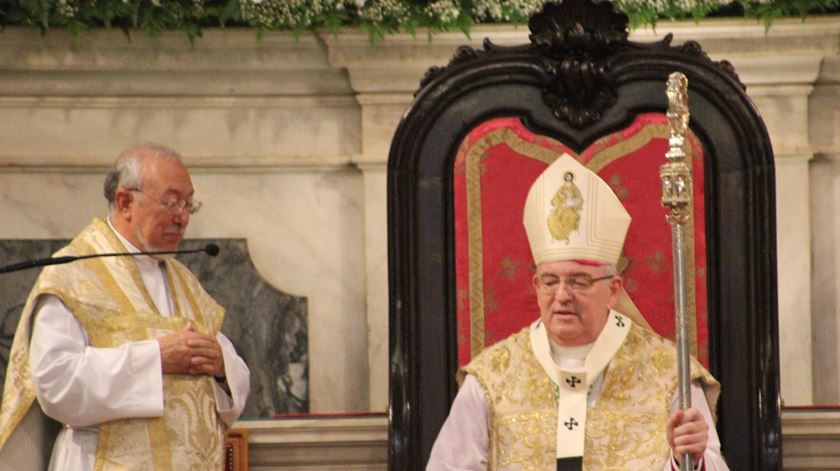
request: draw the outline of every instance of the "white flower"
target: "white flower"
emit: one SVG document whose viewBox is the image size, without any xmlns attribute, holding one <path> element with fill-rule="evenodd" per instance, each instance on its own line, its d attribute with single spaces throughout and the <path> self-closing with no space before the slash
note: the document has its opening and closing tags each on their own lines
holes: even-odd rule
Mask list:
<svg viewBox="0 0 840 471">
<path fill-rule="evenodd" d="M 392 18 L 403 19 L 408 15 L 409 11 L 405 4 L 399 0 L 371 0 L 364 2 L 364 6 L 359 8 L 359 17 L 372 23 L 382 22 L 386 18 Z"/>
<path fill-rule="evenodd" d="M 430 18 L 439 20 L 444 23 L 449 23 L 457 20 L 460 15 L 460 9 L 454 0 L 438 0 L 432 3 L 431 3 L 425 7 L 424 11 Z"/>
</svg>

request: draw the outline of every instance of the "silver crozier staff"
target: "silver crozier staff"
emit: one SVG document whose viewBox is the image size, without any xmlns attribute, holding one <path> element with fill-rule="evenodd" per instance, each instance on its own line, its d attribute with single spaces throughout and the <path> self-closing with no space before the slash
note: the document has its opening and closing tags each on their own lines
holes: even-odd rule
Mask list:
<svg viewBox="0 0 840 471">
<path fill-rule="evenodd" d="M 685 226 L 690 217 L 692 202 L 692 182 L 691 169 L 686 160 L 687 143 L 686 139 L 689 117 L 687 88 L 688 80 L 682 73 L 674 72 L 669 75 L 667 83 L 668 108 L 667 115 L 670 129 L 669 150 L 666 154 L 667 163 L 661 166 L 660 173 L 662 184 L 662 204 L 668 211 L 666 218 L 672 229 L 672 247 L 674 274 L 678 386 L 680 408 L 684 410 L 691 407 L 688 322 L 687 315 L 687 287 L 685 243 Z M 693 471 L 693 457 L 686 453 L 682 458 L 680 467 L 681 471 Z"/>
</svg>

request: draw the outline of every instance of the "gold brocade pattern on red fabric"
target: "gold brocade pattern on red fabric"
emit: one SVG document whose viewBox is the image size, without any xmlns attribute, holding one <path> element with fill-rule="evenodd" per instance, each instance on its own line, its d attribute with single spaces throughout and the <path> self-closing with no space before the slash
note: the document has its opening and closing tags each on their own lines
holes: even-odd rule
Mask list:
<svg viewBox="0 0 840 471">
<path fill-rule="evenodd" d="M 457 153 L 453 169 L 454 185 L 458 361 L 462 366 L 482 350 L 536 319 L 539 314 L 531 284 L 533 262 L 522 222 L 522 209 L 530 185 L 547 166 L 563 153 L 571 154 L 607 182 L 633 217 L 626 241 L 621 266 L 626 290 L 655 331 L 666 338 L 673 338 L 673 285 L 670 227 L 664 219 L 665 211 L 660 207 L 661 187 L 658 171 L 668 147 L 667 119 L 662 113 L 641 114 L 628 128 L 597 140 L 578 156 L 561 142 L 533 133 L 516 118 L 497 118 L 477 126 L 463 141 Z M 707 309 L 705 267 L 705 208 L 703 198 L 703 155 L 699 140 L 689 132 L 695 191 L 694 216 L 687 231 L 689 275 L 689 309 L 692 350 L 702 363 L 707 364 Z"/>
</svg>

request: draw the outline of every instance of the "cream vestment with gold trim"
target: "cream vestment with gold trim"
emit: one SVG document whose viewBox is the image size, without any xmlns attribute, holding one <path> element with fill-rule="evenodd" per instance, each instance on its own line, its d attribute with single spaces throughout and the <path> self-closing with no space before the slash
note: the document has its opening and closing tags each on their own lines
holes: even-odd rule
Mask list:
<svg viewBox="0 0 840 471">
<path fill-rule="evenodd" d="M 114 348 L 126 343 L 157 338 L 190 322 L 201 332 L 216 336 L 221 327 L 225 311 L 203 290 L 192 273 L 177 261 L 170 259 L 165 262 L 174 316 L 161 316 L 147 290 L 131 257 L 90 258 L 69 265 L 48 267 L 44 269 L 27 301 L 13 346 L 0 417 L 0 445 L 4 444 L 35 398 L 28 362 L 29 327 L 36 300 L 43 294 L 55 295 L 68 307 L 85 330 L 93 347 Z M 205 375 L 163 375 L 164 412 L 162 417 L 116 420 L 100 424 L 95 469 L 153 469 L 158 470 L 221 469 L 224 425 L 217 413 L 212 378 Z M 96 219 L 70 243 L 55 255 L 83 255 L 97 253 L 124 252 L 125 248 L 105 221 Z"/>
<path fill-rule="evenodd" d="M 670 450 L 665 438 L 665 424 L 671 410 L 671 402 L 676 386 L 676 356 L 672 343 L 644 328 L 633 324 L 620 347 L 609 362 L 597 400 L 586 412 L 583 464 L 585 470 L 659 470 L 668 458 Z M 558 421 L 558 399 L 561 387 L 549 377 L 532 348 L 532 328 L 528 327 L 485 350 L 462 369 L 461 374 L 470 374 L 476 378 L 484 391 L 488 407 L 488 470 L 540 470 L 555 469 L 558 454 L 557 437 L 564 421 Z M 692 362 L 692 378 L 705 383 L 709 406 L 714 411 L 719 385 L 699 363 Z"/>
</svg>

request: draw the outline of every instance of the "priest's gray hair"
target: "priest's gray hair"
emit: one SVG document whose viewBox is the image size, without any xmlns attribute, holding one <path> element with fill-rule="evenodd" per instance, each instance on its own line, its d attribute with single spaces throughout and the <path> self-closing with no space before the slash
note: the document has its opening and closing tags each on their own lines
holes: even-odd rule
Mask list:
<svg viewBox="0 0 840 471">
<path fill-rule="evenodd" d="M 111 169 L 107 172 L 104 183 L 104 195 L 110 207 L 114 208 L 116 191 L 121 188 L 141 190 L 143 181 L 143 159 L 154 156 L 171 159 L 182 163 L 181 155 L 171 148 L 155 143 L 146 142 L 134 145 L 121 152 Z"/>
</svg>

